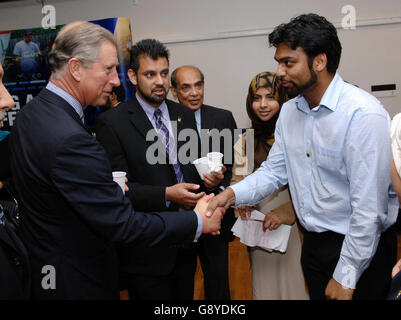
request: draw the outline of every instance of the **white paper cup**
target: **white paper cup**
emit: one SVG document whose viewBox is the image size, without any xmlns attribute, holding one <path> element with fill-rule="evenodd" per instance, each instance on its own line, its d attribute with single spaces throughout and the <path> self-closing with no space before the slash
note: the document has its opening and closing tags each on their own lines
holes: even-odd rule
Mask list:
<svg viewBox="0 0 401 320">
<path fill-rule="evenodd" d="M 210 172 L 208 165 L 208 161 L 207 157 L 203 157 L 193 161 L 192 164 L 195 165 L 196 169 L 197 169 L 198 173 L 202 179 L 202 180 L 204 179 L 203 174 L 207 173 L 211 173 Z"/>
<path fill-rule="evenodd" d="M 125 193 L 125 182 L 126 172 L 120 171 L 116 171 L 112 172 L 113 177 L 113 181 L 115 181 L 121 188 L 123 192 L 124 195 Z"/>
<path fill-rule="evenodd" d="M 211 152 L 207 154 L 208 166 L 210 171 L 213 172 L 220 172 L 222 167 L 222 162 L 223 154 L 219 152 Z"/>
</svg>

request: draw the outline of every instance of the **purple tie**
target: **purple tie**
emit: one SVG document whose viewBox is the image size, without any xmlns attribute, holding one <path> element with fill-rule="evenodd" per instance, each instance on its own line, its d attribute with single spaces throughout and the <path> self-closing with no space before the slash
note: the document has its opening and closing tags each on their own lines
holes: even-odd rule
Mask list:
<svg viewBox="0 0 401 320">
<path fill-rule="evenodd" d="M 170 157 L 172 156 L 172 152 L 170 152 L 169 143 L 169 132 L 165 124 L 163 123 L 160 109 L 156 109 L 154 112 L 154 116 L 156 121 L 156 128 L 163 134 L 164 138 L 165 146 L 170 158 L 170 161 L 173 162 L 173 166 L 177 179 L 178 183 L 180 183 L 184 182 L 183 174 L 181 170 L 180 166 L 175 156 L 174 160 Z"/>
</svg>

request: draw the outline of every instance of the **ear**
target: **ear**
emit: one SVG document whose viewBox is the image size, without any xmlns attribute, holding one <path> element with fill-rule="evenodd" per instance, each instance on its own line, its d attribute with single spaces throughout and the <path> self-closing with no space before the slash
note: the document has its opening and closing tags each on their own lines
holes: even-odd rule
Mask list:
<svg viewBox="0 0 401 320">
<path fill-rule="evenodd" d="M 173 87 L 175 86 L 170 86 L 170 90 L 174 99 L 177 100 L 177 93 L 175 88 Z"/>
<path fill-rule="evenodd" d="M 128 69 L 128 76 L 130 80 L 131 83 L 136 86 L 137 84 L 137 76 L 135 72 L 131 69 Z"/>
<path fill-rule="evenodd" d="M 78 58 L 72 58 L 67 62 L 67 66 L 69 73 L 74 80 L 78 82 L 80 82 L 82 77 L 82 70 L 83 66 L 81 62 Z"/>
<path fill-rule="evenodd" d="M 114 96 L 114 92 L 113 92 L 109 95 L 108 99 L 109 97 L 110 102 L 112 102 L 113 101 L 115 97 Z"/>
<path fill-rule="evenodd" d="M 314 59 L 313 63 L 313 67 L 315 71 L 320 72 L 326 69 L 327 69 L 327 57 L 325 53 L 319 53 Z"/>
</svg>

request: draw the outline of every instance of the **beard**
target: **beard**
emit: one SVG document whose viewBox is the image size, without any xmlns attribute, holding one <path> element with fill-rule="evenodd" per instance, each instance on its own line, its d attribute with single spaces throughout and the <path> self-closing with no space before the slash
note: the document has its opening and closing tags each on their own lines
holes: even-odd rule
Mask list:
<svg viewBox="0 0 401 320">
<path fill-rule="evenodd" d="M 314 70 L 311 67 L 309 68 L 310 72 L 310 79 L 305 84 L 299 85 L 292 81 L 290 81 L 293 85 L 293 87 L 291 88 L 287 88 L 287 93 L 290 99 L 295 97 L 301 94 L 312 86 L 317 82 L 317 75 Z"/>
<path fill-rule="evenodd" d="M 166 99 L 168 91 L 162 86 L 159 86 L 155 87 L 151 90 L 151 94 L 149 95 L 144 92 L 138 84 L 136 87 L 136 88 L 144 99 L 145 100 L 149 103 L 152 104 L 160 104 Z M 153 94 L 153 91 L 157 89 L 161 89 L 162 87 L 164 91 L 164 93 L 163 95 L 159 95 Z"/>
</svg>

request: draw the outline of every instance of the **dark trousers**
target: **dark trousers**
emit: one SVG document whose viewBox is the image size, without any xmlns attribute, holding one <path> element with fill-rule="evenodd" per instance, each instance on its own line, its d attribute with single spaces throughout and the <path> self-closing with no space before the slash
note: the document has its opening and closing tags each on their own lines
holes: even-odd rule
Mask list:
<svg viewBox="0 0 401 320">
<path fill-rule="evenodd" d="M 124 274 L 120 277 L 128 290 L 129 298 L 135 300 L 193 300 L 194 292 L 194 279 L 196 268 L 196 253 L 193 247 L 189 248 L 180 248 L 176 263 L 172 272 L 167 275 L 158 275 L 128 274 Z"/>
<path fill-rule="evenodd" d="M 221 236 L 214 236 L 205 233 L 198 241 L 198 254 L 204 277 L 204 284 L 205 300 L 230 300 L 229 276 L 228 269 L 228 242 L 226 238 Z"/>
<path fill-rule="evenodd" d="M 304 230 L 304 239 L 302 249 L 301 262 L 305 278 L 309 291 L 311 300 L 321 300 L 326 299 L 325 292 L 328 283 L 332 276 L 339 259 L 344 238 L 344 235 L 339 234 L 332 232 L 315 233 Z M 382 234 L 375 254 L 368 268 L 362 274 L 356 285 L 353 297 L 354 300 L 385 299 L 388 293 L 391 282 L 391 272 L 393 267 L 396 262 L 397 252 L 397 240 L 396 233 L 393 226 Z"/>
</svg>

